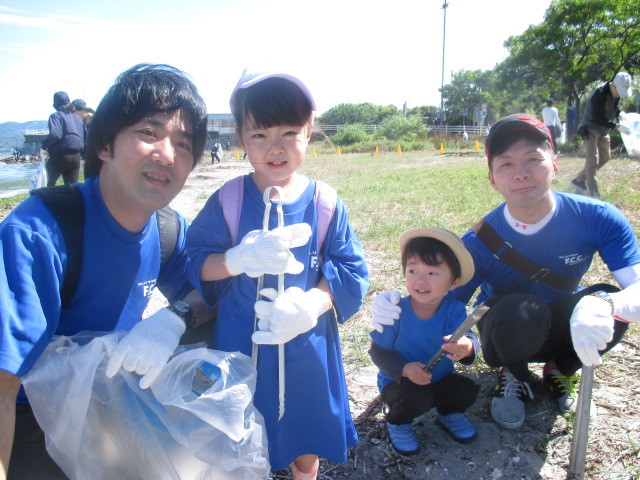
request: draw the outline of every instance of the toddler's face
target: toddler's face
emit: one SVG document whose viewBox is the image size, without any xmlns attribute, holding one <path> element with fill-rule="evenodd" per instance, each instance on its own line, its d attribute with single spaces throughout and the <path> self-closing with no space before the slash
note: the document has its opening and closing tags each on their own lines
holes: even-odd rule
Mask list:
<svg viewBox="0 0 640 480">
<path fill-rule="evenodd" d="M 432 304 L 441 300 L 449 290 L 453 289 L 457 284 L 448 265 L 438 256 L 439 265 L 426 265 L 418 256 L 413 256 L 408 258 L 405 270 L 405 285 L 412 300 L 420 304 Z"/>
</svg>

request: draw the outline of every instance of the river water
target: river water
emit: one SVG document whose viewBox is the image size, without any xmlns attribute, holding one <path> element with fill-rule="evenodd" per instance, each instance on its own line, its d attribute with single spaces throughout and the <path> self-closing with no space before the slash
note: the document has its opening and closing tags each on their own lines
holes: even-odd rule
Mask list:
<svg viewBox="0 0 640 480">
<path fill-rule="evenodd" d="M 3 162 L 0 162 L 0 198 L 6 198 L 23 193 L 27 193 L 30 179 L 37 168 L 39 164 L 33 164 L 29 163 L 25 164 L 7 164 Z M 0 157 L 5 159 L 5 156 Z"/>
</svg>

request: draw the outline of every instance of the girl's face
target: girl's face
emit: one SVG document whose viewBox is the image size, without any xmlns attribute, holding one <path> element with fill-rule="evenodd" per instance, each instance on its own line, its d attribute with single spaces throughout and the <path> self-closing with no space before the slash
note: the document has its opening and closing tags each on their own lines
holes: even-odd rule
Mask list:
<svg viewBox="0 0 640 480">
<path fill-rule="evenodd" d="M 405 270 L 405 284 L 412 301 L 420 305 L 440 304 L 438 303 L 449 291 L 457 286 L 457 279 L 454 279 L 449 266 L 438 256 L 439 265 L 430 265 L 423 263 L 421 259 L 417 256 L 413 256 L 408 258 Z"/>
<path fill-rule="evenodd" d="M 252 115 L 248 115 L 243 128 L 238 137 L 240 145 L 244 148 L 255 171 L 253 180 L 261 191 L 270 186 L 279 186 L 285 188 L 293 185 L 296 171 L 300 168 L 304 160 L 307 146 L 312 133 L 312 122 L 302 126 L 282 125 L 267 128 L 255 126 Z"/>
</svg>

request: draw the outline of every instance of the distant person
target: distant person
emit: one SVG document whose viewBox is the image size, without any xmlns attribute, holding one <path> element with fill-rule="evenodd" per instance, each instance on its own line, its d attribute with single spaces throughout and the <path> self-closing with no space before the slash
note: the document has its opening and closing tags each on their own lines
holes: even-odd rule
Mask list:
<svg viewBox="0 0 640 480">
<path fill-rule="evenodd" d="M 612 80 L 595 89 L 586 104 L 578 132 L 585 140 L 586 154 L 585 168 L 570 183 L 580 193 L 585 193 L 596 198 L 600 197 L 595 174 L 610 160 L 610 130 L 615 129 L 625 133 L 629 133 L 628 127 L 619 124 L 618 119 L 620 112 L 618 105 L 621 97 L 629 97 L 633 94 L 632 89 L 632 76 L 625 72 L 619 72 Z"/>
<path fill-rule="evenodd" d="M 399 454 L 408 455 L 419 453 L 420 447 L 413 433 L 411 424 L 414 419 L 435 407 L 437 411 L 436 419 L 457 442 L 468 443 L 477 437 L 477 431 L 463 413 L 476 401 L 479 386 L 469 378 L 455 372 L 454 361 L 467 365 L 473 363 L 480 344 L 472 331 L 457 342 L 446 343 L 451 335 L 466 319 L 465 304 L 444 297 L 451 290 L 468 282 L 474 275 L 473 259 L 459 238 L 452 232 L 439 228 L 416 228 L 404 232 L 400 237 L 401 263 L 409 295 L 399 300 L 400 318 L 394 324 L 371 332 L 372 344 L 369 352 L 374 363 L 379 368 L 378 383 L 382 400 L 387 407 L 387 429 L 392 446 Z M 429 372 L 424 371 L 425 365 L 441 348 L 449 353 Z"/>
<path fill-rule="evenodd" d="M 549 130 L 552 138 L 554 153 L 558 154 L 558 138 L 560 138 L 562 131 L 562 125 L 557 108 L 555 106 L 555 102 L 552 98 L 546 101 L 546 107 L 542 111 L 542 120 Z"/>
<path fill-rule="evenodd" d="M 86 125 L 89 125 L 93 116 L 96 112 L 91 108 L 87 107 L 85 101 L 81 99 L 76 99 L 72 102 L 75 108 L 75 113 L 83 120 Z"/>
<path fill-rule="evenodd" d="M 61 175 L 65 185 L 71 185 L 78 182 L 82 158 L 81 156 L 85 146 L 86 128 L 84 121 L 75 113 L 75 108 L 66 92 L 60 91 L 53 95 L 53 106 L 56 111 L 49 118 L 48 124 L 49 134 L 42 144 L 43 149 L 48 150 L 49 156 L 47 163 L 48 186 L 55 185 Z"/>
<path fill-rule="evenodd" d="M 212 145 L 211 154 L 212 164 L 219 163 L 220 163 L 220 149 L 219 144 L 220 143 L 216 142 Z"/>
<path fill-rule="evenodd" d="M 12 155 L 13 155 L 16 162 L 18 162 L 22 153 L 22 149 L 19 147 L 13 147 L 12 150 Z"/>
<path fill-rule="evenodd" d="M 543 363 L 542 378 L 556 400 L 561 413 L 575 409 L 580 367 L 601 364 L 601 355 L 619 343 L 631 322 L 640 322 L 640 251 L 637 237 L 631 224 L 617 208 L 605 202 L 575 194 L 551 191 L 551 186 L 558 173 L 557 157 L 553 154 L 550 133 L 540 120 L 523 112 L 505 117 L 494 124 L 486 141 L 489 184 L 506 200 L 463 235 L 462 240 L 474 259 L 475 274 L 468 283 L 452 291 L 448 297 L 467 303 L 479 288 L 475 301 L 491 307 L 478 324 L 484 361 L 491 367 L 500 368 L 491 405 L 492 419 L 503 428 L 518 429 L 525 421 L 525 402 L 533 398 L 529 364 Z M 621 288 L 609 284 L 579 285 L 596 254 L 600 256 Z M 376 325 L 393 324 L 393 298 L 390 291 L 377 295 L 372 304 L 372 322 Z"/>
<path fill-rule="evenodd" d="M 9 468 L 9 479 L 67 479 L 46 452 L 44 435 L 34 417 L 19 379 L 32 368 L 54 335 L 73 335 L 82 331 L 128 331 L 112 354 L 106 371 L 111 377 L 121 368 L 143 375 L 139 383 L 143 388 L 152 383 L 174 350 L 183 332 L 210 318 L 213 312 L 206 310 L 200 297 L 187 280 L 185 238 L 188 225 L 184 217 L 175 212 L 173 253 L 161 262 L 162 239 L 156 211 L 167 206 L 181 190 L 189 174 L 201 158 L 206 140 L 206 107 L 195 86 L 183 72 L 166 65 L 135 65 L 121 75 L 100 102 L 87 148 L 86 181 L 74 187 L 83 199 L 84 233 L 81 273 L 73 295 L 66 304 L 63 299 L 62 289 L 71 259 L 63 234 L 64 230 L 39 196 L 33 195 L 17 206 L 0 225 L 0 403 L 0 479 Z M 172 302 L 141 322 L 142 316 L 156 287 Z"/>
</svg>

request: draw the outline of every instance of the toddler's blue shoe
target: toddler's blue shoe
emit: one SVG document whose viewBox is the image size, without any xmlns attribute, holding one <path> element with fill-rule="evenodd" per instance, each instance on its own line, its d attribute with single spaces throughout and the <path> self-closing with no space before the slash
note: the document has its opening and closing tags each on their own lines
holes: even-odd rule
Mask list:
<svg viewBox="0 0 640 480">
<path fill-rule="evenodd" d="M 443 415 L 437 414 L 437 421 L 453 439 L 461 443 L 468 443 L 477 438 L 477 431 L 471 422 L 467 419 L 463 413 L 451 413 L 453 414 Z"/>
<path fill-rule="evenodd" d="M 387 422 L 387 429 L 391 443 L 395 451 L 403 455 L 412 455 L 416 454 L 420 451 L 420 447 L 415 437 L 410 424 L 395 425 Z"/>
</svg>

